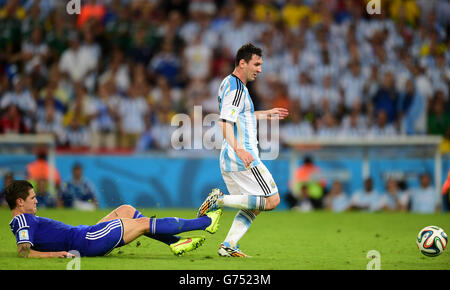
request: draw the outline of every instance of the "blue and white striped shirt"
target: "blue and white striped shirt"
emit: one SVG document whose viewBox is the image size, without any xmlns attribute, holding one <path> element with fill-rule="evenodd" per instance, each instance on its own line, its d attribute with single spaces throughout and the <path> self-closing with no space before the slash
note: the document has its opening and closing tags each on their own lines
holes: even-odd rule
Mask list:
<svg viewBox="0 0 450 290">
<path fill-rule="evenodd" d="M 249 167 L 257 166 L 260 162 L 258 147 L 256 118 L 254 112 L 254 106 L 247 88 L 238 77 L 232 74 L 224 79 L 219 87 L 218 96 L 220 119 L 233 123 L 234 134 L 239 144 L 253 156 L 254 160 Z M 237 155 L 230 144 L 224 138 L 222 145 L 220 156 L 220 165 L 222 171 L 240 171 L 247 170 L 243 162 Z"/>
</svg>

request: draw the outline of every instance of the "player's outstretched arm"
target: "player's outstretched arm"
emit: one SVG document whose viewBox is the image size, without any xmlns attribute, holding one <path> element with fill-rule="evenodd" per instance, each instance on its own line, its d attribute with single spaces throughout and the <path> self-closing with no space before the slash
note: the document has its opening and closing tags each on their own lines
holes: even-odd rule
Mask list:
<svg viewBox="0 0 450 290">
<path fill-rule="evenodd" d="M 289 113 L 287 109 L 283 108 L 273 108 L 273 109 L 261 111 L 255 111 L 255 116 L 257 120 L 263 120 L 265 119 L 270 120 L 275 119 L 282 120 L 286 117 L 287 117 Z"/>
<path fill-rule="evenodd" d="M 59 258 L 74 257 L 74 255 L 70 253 L 64 251 L 56 252 L 42 252 L 36 251 L 31 249 L 31 244 L 29 243 L 22 243 L 17 245 L 18 251 L 18 255 L 19 257 L 28 258 Z"/>
</svg>

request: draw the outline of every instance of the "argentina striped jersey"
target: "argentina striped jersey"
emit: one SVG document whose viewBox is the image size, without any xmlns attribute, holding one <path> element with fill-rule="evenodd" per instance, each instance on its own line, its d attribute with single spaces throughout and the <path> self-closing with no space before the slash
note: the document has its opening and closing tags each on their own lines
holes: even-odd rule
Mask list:
<svg viewBox="0 0 450 290">
<path fill-rule="evenodd" d="M 260 163 L 258 147 L 256 118 L 254 112 L 254 106 L 247 88 L 240 79 L 233 74 L 226 77 L 222 82 L 219 88 L 218 94 L 219 110 L 220 119 L 232 123 L 235 137 L 240 145 L 253 156 L 254 160 L 250 166 L 251 167 L 258 165 Z M 224 138 L 222 144 L 220 156 L 220 165 L 222 171 L 240 171 L 247 170 L 243 162 L 237 155 L 233 149 Z"/>
</svg>

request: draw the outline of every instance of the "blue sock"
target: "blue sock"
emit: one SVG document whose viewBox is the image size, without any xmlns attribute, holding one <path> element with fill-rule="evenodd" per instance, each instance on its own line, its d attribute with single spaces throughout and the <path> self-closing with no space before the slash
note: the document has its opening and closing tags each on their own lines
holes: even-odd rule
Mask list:
<svg viewBox="0 0 450 290">
<path fill-rule="evenodd" d="M 145 217 L 145 216 L 136 209 L 134 214 L 133 219 L 135 219 Z"/>
<path fill-rule="evenodd" d="M 205 230 L 211 223 L 211 219 L 207 216 L 201 216 L 203 217 L 192 219 L 184 219 L 173 217 L 159 219 L 153 218 L 150 219 L 150 233 L 154 235 L 156 234 L 163 235 L 172 235 L 184 232 L 195 230 Z"/>
<path fill-rule="evenodd" d="M 146 236 L 164 243 L 168 245 L 178 242 L 180 239 L 180 237 L 175 235 L 154 234 L 153 234 L 152 234 L 149 233 L 144 235 Z M 137 210 L 136 210 L 134 214 L 133 219 L 145 217 L 144 215 Z"/>
</svg>

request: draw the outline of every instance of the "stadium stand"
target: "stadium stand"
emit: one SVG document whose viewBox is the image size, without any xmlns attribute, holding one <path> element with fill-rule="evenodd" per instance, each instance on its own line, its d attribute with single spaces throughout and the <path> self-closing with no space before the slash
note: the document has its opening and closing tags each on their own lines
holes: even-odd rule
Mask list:
<svg viewBox="0 0 450 290">
<path fill-rule="evenodd" d="M 163 116 L 190 112 L 192 105 L 201 105 L 214 113 L 218 80 L 231 71 L 234 51 L 245 42 L 252 42 L 262 47 L 264 52 L 264 69 L 260 79 L 250 85 L 257 109 L 269 108 L 274 104 L 289 107 L 308 129 L 293 131 L 291 133 L 322 136 L 439 134 L 448 143 L 450 131 L 449 67 L 450 57 L 448 31 L 450 4 L 446 1 L 382 1 L 382 14 L 368 15 L 365 8 L 367 1 L 339 0 L 326 1 L 314 0 L 240 1 L 212 0 L 182 1 L 98 0 L 82 1 L 81 15 L 66 13 L 66 1 L 46 0 L 2 0 L 0 4 L 0 79 L 1 133 L 52 133 L 57 137 L 59 148 L 119 149 L 134 150 L 142 137 L 147 136 L 146 150 L 162 148 L 151 136 L 152 128 L 160 135 L 167 129 Z M 294 122 L 289 118 L 282 126 L 288 128 Z"/>
</svg>

